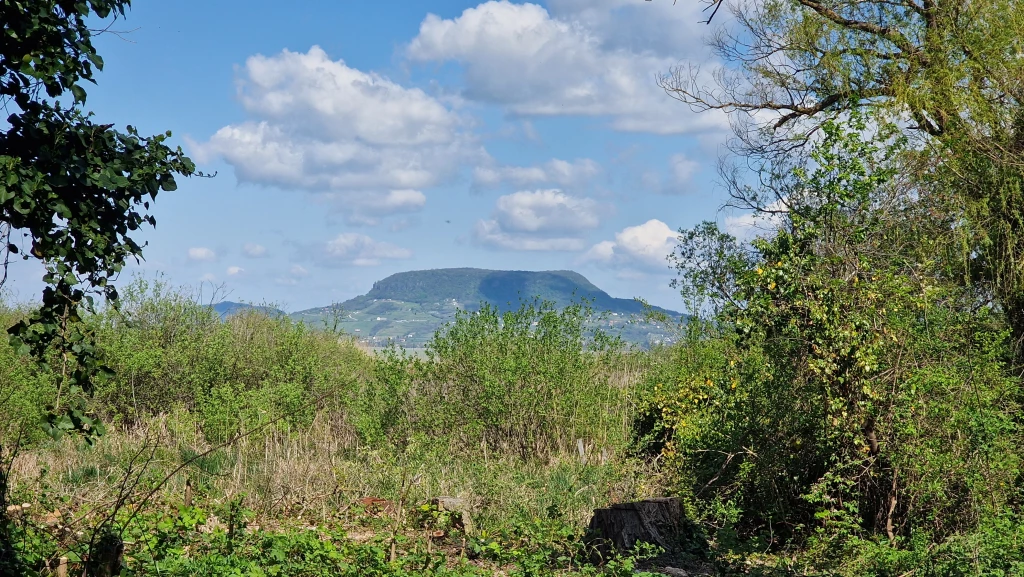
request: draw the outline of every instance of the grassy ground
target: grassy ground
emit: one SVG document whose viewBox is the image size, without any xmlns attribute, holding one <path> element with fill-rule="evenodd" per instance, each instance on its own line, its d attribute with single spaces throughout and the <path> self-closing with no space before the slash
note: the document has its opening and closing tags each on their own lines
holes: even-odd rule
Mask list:
<svg viewBox="0 0 1024 577">
<path fill-rule="evenodd" d="M 483 461 L 460 459 L 422 439 L 398 453 L 362 447 L 344 425 L 326 415 L 320 415 L 308 429 L 241 438 L 227 447 L 213 448 L 185 415 L 163 415 L 128 429 L 112 432 L 94 447 L 74 439 L 44 443 L 15 457 L 10 477 L 15 503 L 31 503 L 21 521 L 32 521 L 42 556 L 67 554 L 83 547 L 68 536 L 81 531 L 83 536 L 116 506 L 121 509 L 115 516 L 126 533 L 156 531 L 159 541 L 126 537 L 126 564 L 139 574 L 189 574 L 227 545 L 228 531 L 241 541 L 233 547 L 255 559 L 266 553 L 261 546 L 292 547 L 314 534 L 320 544 L 333 543 L 352 556 L 381 556 L 381 571 L 396 575 L 422 564 L 441 564 L 457 574 L 521 573 L 531 563 L 562 572 L 587 559 L 576 539 L 594 507 L 651 494 L 651 471 L 642 463 L 591 454 L 586 463 L 575 453 L 528 465 L 501 454 Z M 433 499 L 443 496 L 457 497 L 471 508 L 472 532 L 458 525 L 451 515 L 430 506 Z M 142 516 L 127 522 L 134 511 L 143 511 Z M 390 543 L 396 543 L 393 563 Z"/>
</svg>

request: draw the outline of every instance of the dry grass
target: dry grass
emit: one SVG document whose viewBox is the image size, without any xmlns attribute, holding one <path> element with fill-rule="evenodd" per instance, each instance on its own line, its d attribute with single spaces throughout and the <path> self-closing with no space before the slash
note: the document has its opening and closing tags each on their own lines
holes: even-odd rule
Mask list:
<svg viewBox="0 0 1024 577">
<path fill-rule="evenodd" d="M 126 483 L 139 479 L 132 501 L 162 483 L 152 499 L 158 503 L 174 506 L 183 502 L 187 480 L 193 484 L 196 503 L 208 506 L 222 505 L 240 497 L 244 507 L 256 513 L 258 522 L 324 523 L 345 520 L 357 499 L 372 496 L 411 506 L 441 495 L 460 497 L 474 504 L 483 525 L 499 523 L 520 516 L 542 516 L 555 509 L 571 523 L 585 524 L 594 508 L 613 502 L 653 495 L 660 489 L 650 467 L 606 451 L 604 461 L 596 450 L 586 455 L 586 464 L 576 452 L 557 455 L 543 462 L 527 462 L 511 457 L 466 458 L 424 439 L 414 439 L 400 450 L 361 447 L 351 427 L 339 416 L 321 412 L 308 429 L 265 431 L 243 437 L 223 448 L 212 447 L 187 415 L 163 415 L 131 428 L 113 431 L 92 447 L 69 439 L 22 452 L 14 459 L 10 485 L 21 499 L 44 492 L 73 510 L 106 509 L 124 495 Z"/>
</svg>

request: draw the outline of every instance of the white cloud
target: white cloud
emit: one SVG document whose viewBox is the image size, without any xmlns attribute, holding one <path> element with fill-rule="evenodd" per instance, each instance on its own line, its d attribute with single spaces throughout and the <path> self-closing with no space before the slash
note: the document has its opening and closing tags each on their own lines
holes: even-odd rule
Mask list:
<svg viewBox="0 0 1024 577">
<path fill-rule="evenodd" d="M 241 274 L 245 272 L 244 268 L 237 266 L 231 266 L 226 269 L 226 274 L 229 276 L 236 276 Z"/>
<path fill-rule="evenodd" d="M 217 280 L 216 276 L 211 273 L 204 273 L 198 280 L 202 282 L 214 282 Z"/>
<path fill-rule="evenodd" d="M 376 225 L 382 217 L 406 213 L 420 212 L 426 203 L 426 197 L 421 191 L 408 189 L 401 190 L 352 192 L 332 192 L 319 195 L 320 199 L 330 204 L 337 210 L 345 214 L 349 223 L 355 224 Z"/>
<path fill-rule="evenodd" d="M 479 220 L 474 229 L 474 236 L 477 242 L 502 249 L 536 251 L 577 251 L 585 247 L 585 241 L 577 235 L 582 231 L 599 226 L 601 207 L 593 199 L 572 197 L 558 190 L 539 190 L 535 191 L 522 191 L 499 197 L 491 220 Z"/>
<path fill-rule="evenodd" d="M 694 175 L 700 167 L 699 163 L 689 158 L 684 153 L 675 154 L 670 157 L 670 167 L 673 184 L 679 187 L 684 187 L 690 183 Z"/>
<path fill-rule="evenodd" d="M 245 256 L 251 258 L 262 258 L 267 256 L 267 248 L 261 245 L 254 243 L 245 243 L 242 248 L 242 251 Z"/>
<path fill-rule="evenodd" d="M 204 262 L 211 262 L 217 259 L 216 253 L 211 249 L 204 247 L 193 247 L 188 249 L 188 259 L 193 261 Z"/>
<path fill-rule="evenodd" d="M 496 219 L 505 229 L 524 232 L 553 232 L 576 231 L 594 228 L 599 225 L 598 205 L 593 199 L 571 197 L 557 190 L 540 190 L 538 191 L 522 191 L 500 197 L 497 202 Z"/>
<path fill-rule="evenodd" d="M 578 251 L 585 247 L 585 242 L 582 238 L 570 237 L 536 237 L 528 235 L 506 232 L 495 220 L 479 220 L 474 229 L 474 237 L 479 243 L 502 249 L 524 251 Z"/>
<path fill-rule="evenodd" d="M 788 206 L 783 198 L 766 206 L 763 211 L 756 211 L 734 216 L 726 217 L 724 221 L 725 231 L 740 240 L 745 241 L 753 240 L 755 237 L 774 232 L 783 223 Z"/>
<path fill-rule="evenodd" d="M 610 262 L 615 256 L 616 243 L 612 241 L 602 241 L 592 246 L 583 257 L 584 260 L 602 262 Z"/>
<path fill-rule="evenodd" d="M 275 284 L 286 286 L 295 286 L 299 284 L 299 280 L 309 275 L 308 269 L 300 265 L 296 264 L 290 267 L 287 275 L 283 275 L 277 276 L 274 280 Z"/>
<path fill-rule="evenodd" d="M 637 28 L 621 31 L 621 22 L 613 22 L 615 6 L 624 3 L 603 1 L 589 8 L 582 2 L 563 2 L 556 18 L 537 4 L 516 4 L 502 0 L 487 2 L 466 10 L 457 18 L 443 19 L 431 13 L 421 24 L 419 33 L 406 48 L 406 55 L 411 61 L 424 62 L 457 61 L 465 67 L 466 98 L 503 105 L 514 114 L 533 116 L 568 115 L 610 116 L 615 129 L 666 134 L 725 128 L 724 115 L 711 113 L 695 114 L 665 94 L 655 83 L 656 75 L 667 71 L 687 54 L 659 55 L 643 46 L 616 40 L 614 34 L 643 35 Z M 702 53 L 696 61 L 705 61 Z"/>
<path fill-rule="evenodd" d="M 634 269 L 662 269 L 667 267 L 667 256 L 674 250 L 677 233 L 660 220 L 652 219 L 643 224 L 626 228 L 616 234 L 614 241 L 606 240 L 593 245 L 581 258 L 581 262 L 590 262 Z"/>
<path fill-rule="evenodd" d="M 551 15 L 561 20 L 574 22 L 584 27 L 599 39 L 601 47 L 606 50 L 625 50 L 641 53 L 650 53 L 669 58 L 684 56 L 695 58 L 707 52 L 703 39 L 709 28 L 702 22 L 710 14 L 704 10 L 708 4 L 697 2 L 670 2 L 666 0 L 656 0 L 652 2 L 640 2 L 636 0 L 546 0 Z M 715 17 L 719 19 L 726 17 L 725 13 L 721 12 Z"/>
<path fill-rule="evenodd" d="M 640 184 L 646 190 L 658 193 L 670 195 L 686 194 L 692 190 L 693 178 L 702 165 L 682 153 L 670 155 L 668 163 L 668 172 L 667 176 L 657 170 L 645 170 L 640 177 Z"/>
<path fill-rule="evenodd" d="M 599 174 L 601 169 L 599 164 L 590 159 L 578 159 L 571 162 L 558 159 L 554 159 L 541 165 L 525 167 L 512 166 L 476 167 L 473 172 L 473 186 L 481 188 L 491 188 L 507 183 L 519 186 L 526 186 L 546 184 L 552 184 L 565 188 L 581 185 Z"/>
<path fill-rule="evenodd" d="M 350 232 L 341 234 L 321 246 L 317 258 L 323 264 L 328 266 L 335 265 L 374 266 L 380 264 L 381 259 L 404 259 L 411 258 L 413 253 L 409 250 L 390 243 L 377 241 L 366 235 Z"/>
<path fill-rule="evenodd" d="M 367 194 L 384 202 L 363 204 L 383 216 L 392 208 L 403 212 L 423 205 L 408 202 L 411 194 L 454 177 L 462 163 L 486 157 L 482 149 L 464 129 L 464 120 L 438 100 L 415 88 L 406 88 L 380 75 L 351 68 L 341 60 L 332 61 L 322 49 L 314 45 L 306 54 L 286 50 L 274 56 L 259 55 L 248 58 L 239 81 L 240 102 L 253 119 L 221 128 L 205 143 L 193 143 L 198 159 L 221 157 L 234 167 L 238 181 L 354 197 L 354 193 Z"/>
</svg>

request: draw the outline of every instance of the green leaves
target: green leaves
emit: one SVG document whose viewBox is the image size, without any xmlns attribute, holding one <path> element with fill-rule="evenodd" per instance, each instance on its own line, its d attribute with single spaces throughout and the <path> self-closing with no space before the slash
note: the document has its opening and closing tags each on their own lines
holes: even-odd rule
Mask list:
<svg viewBox="0 0 1024 577">
<path fill-rule="evenodd" d="M 43 429 L 52 439 L 57 440 L 69 434 L 78 433 L 91 445 L 106 432 L 105 425 L 94 415 L 90 415 L 84 410 L 83 405 L 80 404 L 68 410 L 51 413 L 45 416 L 42 422 Z"/>
<path fill-rule="evenodd" d="M 77 85 L 81 82 L 93 82 L 93 69 L 102 70 L 103 61 L 92 45 L 88 20 L 94 16 L 103 19 L 110 15 L 123 16 L 131 0 L 95 0 L 88 2 L 73 2 L 69 0 L 43 0 L 28 2 L 5 0 L 0 4 L 0 19 L 4 24 L 5 37 L 0 60 L 0 96 L 10 97 L 22 111 L 29 111 L 40 101 L 34 87 L 40 85 L 51 99 L 71 90 L 77 103 L 85 103 L 85 91 Z"/>
<path fill-rule="evenodd" d="M 793 544 L 818 543 L 828 563 L 857 540 L 883 539 L 897 548 L 908 534 L 923 534 L 935 542 L 974 530 L 976 521 L 1014 502 L 1020 461 L 1019 379 L 1005 367 L 1006 330 L 995 321 L 1000 312 L 980 303 L 980 293 L 951 274 L 943 244 L 934 242 L 954 226 L 917 187 L 907 187 L 898 170 L 908 151 L 899 134 L 882 126 L 866 137 L 866 119 L 854 113 L 842 123 L 825 122 L 813 147 L 773 166 L 761 178 L 773 187 L 748 193 L 747 199 L 777 198 L 787 207 L 768 235 L 741 244 L 709 223 L 683 233 L 677 255 L 681 286 L 711 302 L 709 319 L 680 354 L 676 372 L 659 380 L 647 410 L 660 424 L 645 423 L 679 478 L 716 525 L 734 528 L 745 539 L 756 540 L 758 528 L 788 526 Z"/>
<path fill-rule="evenodd" d="M 0 0 L 0 21 L 4 22 L 5 40 L 0 47 L 0 98 L 13 100 L 14 109 L 0 138 L 0 223 L 26 236 L 32 251 L 23 254 L 14 243 L 6 243 L 8 254 L 42 260 L 48 269 L 42 280 L 47 284 L 40 307 L 25 320 L 9 328 L 10 342 L 21 354 L 30 355 L 43 367 L 57 358 L 63 369 L 48 430 L 52 432 L 80 431 L 91 438 L 100 430 L 99 423 L 78 408 L 63 412 L 62 395 L 74 390 L 87 395 L 96 379 L 107 373 L 90 333 L 81 328 L 78 310 L 92 306 L 92 292 L 115 302 L 118 294 L 111 282 L 130 258 L 140 259 L 143 247 L 128 235 L 145 224 L 155 225 L 156 219 L 146 212 L 159 190 L 175 190 L 174 174 L 195 175 L 195 165 L 178 149 L 172 149 L 165 144 L 170 132 L 143 139 L 132 126 L 124 134 L 113 129 L 113 124 L 95 124 L 80 108 L 88 98 L 82 84 L 94 81 L 93 72 L 103 68 L 103 60 L 92 45 L 89 24 L 95 17 L 123 16 L 130 0 L 43 0 L 31 2 Z M 70 109 L 53 100 L 69 92 L 73 100 Z"/>
<path fill-rule="evenodd" d="M 84 104 L 86 100 L 87 96 L 86 92 L 82 87 L 77 84 L 73 84 L 70 88 L 74 98 L 76 104 Z"/>
</svg>

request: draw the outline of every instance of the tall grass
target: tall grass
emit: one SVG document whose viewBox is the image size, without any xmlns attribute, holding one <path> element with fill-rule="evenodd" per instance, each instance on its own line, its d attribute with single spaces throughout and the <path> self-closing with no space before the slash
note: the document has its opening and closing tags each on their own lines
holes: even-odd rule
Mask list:
<svg viewBox="0 0 1024 577">
<path fill-rule="evenodd" d="M 339 517 L 363 496 L 418 503 L 446 494 L 472 503 L 483 526 L 497 526 L 514 518 L 554 516 L 580 527 L 596 506 L 653 493 L 651 467 L 627 456 L 637 359 L 622 348 L 583 333 L 587 312 L 582 306 L 559 310 L 536 302 L 502 315 L 492 308 L 465 314 L 430 343 L 425 358 L 414 358 L 395 348 L 371 356 L 346 336 L 253 312 L 221 320 L 188 292 L 142 278 L 123 291 L 121 306 L 86 317 L 116 377 L 97 385 L 90 407 L 111 425 L 109 434 L 93 447 L 71 437 L 57 441 L 33 437 L 14 462 L 10 483 L 20 496 L 44 492 L 74 507 L 90 507 L 114 500 L 123 480 L 146 468 L 138 487 L 156 488 L 153 499 L 166 505 L 181 502 L 188 481 L 196 497 L 223 504 L 239 498 L 265 522 L 287 519 L 320 522 Z M 12 357 L 0 370 L 0 410 L 27 415 L 19 424 L 5 422 L 4 441 L 12 444 L 18 431 L 32 430 L 29 415 L 43 414 L 54 377 Z M 18 311 L 7 309 L 2 320 L 9 322 Z"/>
</svg>

